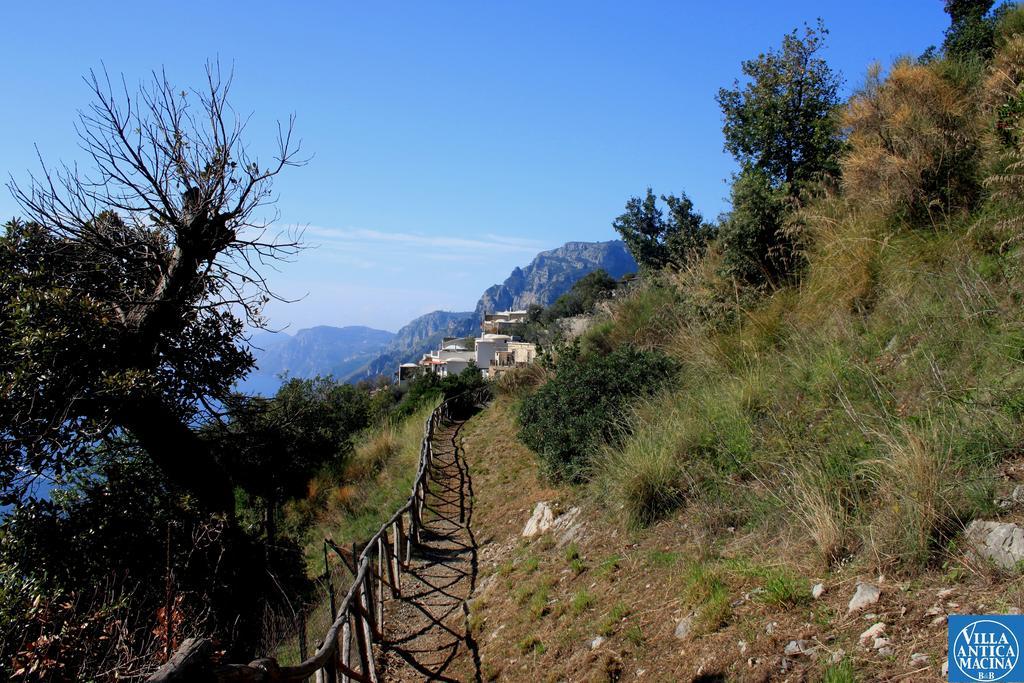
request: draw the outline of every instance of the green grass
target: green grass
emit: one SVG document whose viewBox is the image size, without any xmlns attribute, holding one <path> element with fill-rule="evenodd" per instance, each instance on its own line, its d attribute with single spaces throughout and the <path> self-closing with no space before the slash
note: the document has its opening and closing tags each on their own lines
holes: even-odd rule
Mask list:
<svg viewBox="0 0 1024 683">
<path fill-rule="evenodd" d="M 845 658 L 844 660 L 836 664 L 831 665 L 825 670 L 821 679 L 822 683 L 855 683 L 859 680 L 855 674 L 852 662 Z"/>
<path fill-rule="evenodd" d="M 652 567 L 665 569 L 676 565 L 680 558 L 680 553 L 661 550 L 654 550 L 649 552 L 647 558 L 648 562 Z"/>
<path fill-rule="evenodd" d="M 630 612 L 629 608 L 622 602 L 617 602 L 599 624 L 598 631 L 599 635 L 606 637 L 613 635 L 619 624 Z"/>
<path fill-rule="evenodd" d="M 600 578 L 607 578 L 613 575 L 618 569 L 623 559 L 621 555 L 614 555 L 607 558 L 597 565 L 594 573 Z"/>
<path fill-rule="evenodd" d="M 570 605 L 571 610 L 574 615 L 578 615 L 593 608 L 597 603 L 597 597 L 585 589 L 581 589 L 573 595 Z"/>
</svg>

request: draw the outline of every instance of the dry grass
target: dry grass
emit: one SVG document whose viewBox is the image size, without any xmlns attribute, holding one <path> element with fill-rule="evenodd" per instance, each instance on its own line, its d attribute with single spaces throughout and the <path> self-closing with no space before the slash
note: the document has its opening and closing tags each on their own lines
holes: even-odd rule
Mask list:
<svg viewBox="0 0 1024 683">
<path fill-rule="evenodd" d="M 974 176 L 981 130 L 975 99 L 942 76 L 936 67 L 901 60 L 894 65 L 886 80 L 881 78 L 881 66 L 877 63 L 870 68 L 863 89 L 851 98 L 843 114 L 843 125 L 848 131 L 849 152 L 842 161 L 843 186 L 846 197 L 857 205 L 878 207 L 886 215 L 905 216 L 913 219 L 928 218 L 935 225 L 950 211 L 970 204 L 975 195 Z"/>
<path fill-rule="evenodd" d="M 502 373 L 495 381 L 495 386 L 500 393 L 514 397 L 522 397 L 548 380 L 552 373 L 539 363 L 532 364 Z"/>
<path fill-rule="evenodd" d="M 964 525 L 960 517 L 964 506 L 964 477 L 942 435 L 933 428 L 922 433 L 902 424 L 894 433 L 883 433 L 878 436 L 886 448 L 885 457 L 867 464 L 872 468 L 879 496 L 875 515 L 867 531 L 869 550 L 879 566 L 921 567 L 935 557 L 936 545 Z"/>
<path fill-rule="evenodd" d="M 790 509 L 814 542 L 814 547 L 827 567 L 841 559 L 849 547 L 852 530 L 852 521 L 841 492 L 828 472 L 817 463 L 808 462 L 797 465 L 788 472 L 791 483 L 791 497 L 788 501 Z"/>
</svg>

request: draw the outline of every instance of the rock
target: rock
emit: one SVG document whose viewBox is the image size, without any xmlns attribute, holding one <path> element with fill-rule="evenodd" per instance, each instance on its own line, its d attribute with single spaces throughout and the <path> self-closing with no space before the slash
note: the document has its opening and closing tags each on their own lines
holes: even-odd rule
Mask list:
<svg viewBox="0 0 1024 683">
<path fill-rule="evenodd" d="M 890 657 L 894 655 L 894 649 L 888 645 L 877 650 L 879 655 L 885 657 Z"/>
<path fill-rule="evenodd" d="M 927 666 L 930 662 L 930 656 L 925 653 L 911 653 L 910 664 L 913 666 Z"/>
<path fill-rule="evenodd" d="M 1022 613 L 1020 608 L 1014 607 L 1008 607 L 1004 613 L 1008 615 L 1019 615 Z"/>
<path fill-rule="evenodd" d="M 784 653 L 787 657 L 808 656 L 812 654 L 816 648 L 813 641 L 805 640 L 792 640 L 785 646 Z"/>
<path fill-rule="evenodd" d="M 941 590 L 936 594 L 937 598 L 941 600 L 947 598 L 955 593 L 955 589 L 951 588 Z"/>
<path fill-rule="evenodd" d="M 583 527 L 580 508 L 573 507 L 555 519 L 551 527 L 553 532 L 557 534 L 556 541 L 556 547 L 562 548 L 577 540 L 582 535 Z"/>
<path fill-rule="evenodd" d="M 851 599 L 848 606 L 848 613 L 852 613 L 860 610 L 872 604 L 877 603 L 880 597 L 880 589 L 876 586 L 872 584 L 864 582 L 858 582 L 854 596 Z"/>
<path fill-rule="evenodd" d="M 773 635 L 776 627 L 778 626 L 777 622 L 770 622 L 765 626 L 765 631 L 767 635 Z"/>
<path fill-rule="evenodd" d="M 882 637 L 876 637 L 873 642 L 873 649 L 878 650 L 885 648 L 890 646 L 890 640 L 886 638 Z"/>
<path fill-rule="evenodd" d="M 601 646 L 605 642 L 605 638 L 601 636 L 598 636 L 590 641 L 590 649 L 595 650 Z"/>
<path fill-rule="evenodd" d="M 688 638 L 693 627 L 693 615 L 686 616 L 678 622 L 675 628 L 674 635 L 677 640 L 684 640 Z"/>
<path fill-rule="evenodd" d="M 812 588 L 811 593 L 813 599 L 819 599 L 823 595 L 825 591 L 825 587 L 823 583 L 816 583 Z"/>
<path fill-rule="evenodd" d="M 535 507 L 532 515 L 525 525 L 522 534 L 523 537 L 532 538 L 548 531 L 554 522 L 554 515 L 551 508 L 547 503 L 542 501 L 537 503 Z"/>
<path fill-rule="evenodd" d="M 925 616 L 931 616 L 944 615 L 945 611 L 942 607 L 938 606 L 934 606 L 925 611 Z"/>
<path fill-rule="evenodd" d="M 945 624 L 947 620 L 947 615 L 943 614 L 938 616 L 933 619 L 931 623 L 936 626 Z"/>
<path fill-rule="evenodd" d="M 865 647 L 875 639 L 881 637 L 884 633 L 886 628 L 886 624 L 882 622 L 878 622 L 863 632 L 859 637 L 859 642 L 861 646 Z"/>
<path fill-rule="evenodd" d="M 941 669 L 941 674 L 943 678 L 946 678 L 948 674 L 948 659 L 946 659 L 945 661 L 944 659 Z"/>
<path fill-rule="evenodd" d="M 1024 558 L 1024 528 L 1012 523 L 1005 523 L 976 520 L 969 524 L 965 532 L 965 536 L 970 553 L 978 557 L 991 560 L 999 567 L 1006 570 L 1013 570 Z"/>
<path fill-rule="evenodd" d="M 740 655 L 745 654 L 748 648 L 748 643 L 742 640 L 738 642 L 738 646 Z"/>
</svg>

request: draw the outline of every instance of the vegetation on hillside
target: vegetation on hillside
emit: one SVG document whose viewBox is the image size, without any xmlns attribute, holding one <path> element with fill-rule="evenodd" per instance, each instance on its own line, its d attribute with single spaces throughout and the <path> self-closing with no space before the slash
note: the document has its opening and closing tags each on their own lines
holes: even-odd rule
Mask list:
<svg viewBox="0 0 1024 683">
<path fill-rule="evenodd" d="M 620 219 L 615 223 L 645 266 L 641 284 L 611 301 L 572 353 L 554 354 L 548 372 L 520 402 L 521 439 L 537 453 L 542 472 L 563 479 L 558 463 L 569 463 L 572 480 L 634 534 L 680 514 L 703 538 L 700 598 L 681 598 L 697 607 L 718 601 L 726 607 L 721 616 L 695 617 L 705 633 L 726 625 L 730 592 L 742 584 L 734 569 L 757 547 L 759 560 L 783 566 L 786 575 L 861 572 L 901 577 L 978 574 L 1000 580 L 994 568 L 981 569 L 963 550 L 960 533 L 972 519 L 998 517 L 1006 473 L 1017 467 L 1024 434 L 1020 273 L 1024 267 L 1019 214 L 1024 193 L 1021 126 L 1024 113 L 1024 9 L 1012 6 L 992 12 L 990 3 L 949 3 L 953 21 L 942 52 L 870 68 L 864 82 L 845 103 L 836 98 L 838 78 L 821 59 L 822 27 L 786 36 L 782 48 L 743 65 L 746 81 L 720 93 L 728 150 L 735 154 L 741 169 L 733 180 L 733 209 L 720 219 L 698 259 L 646 258 L 664 230 L 639 244 L 635 229 Z M 575 378 L 613 354 L 642 353 L 671 358 L 674 371 L 653 370 L 619 401 L 603 401 L 602 392 Z M 630 200 L 634 210 L 655 204 L 650 191 L 647 202 Z M 780 597 L 779 610 L 802 607 Z M 806 595 L 783 584 L 779 593 Z"/>
</svg>

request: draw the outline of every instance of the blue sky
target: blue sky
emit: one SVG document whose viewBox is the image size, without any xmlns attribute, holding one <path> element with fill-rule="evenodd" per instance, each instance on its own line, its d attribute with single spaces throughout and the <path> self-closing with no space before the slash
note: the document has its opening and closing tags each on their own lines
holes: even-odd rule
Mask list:
<svg viewBox="0 0 1024 683">
<path fill-rule="evenodd" d="M 278 291 L 301 302 L 269 307 L 272 323 L 294 330 L 316 324 L 362 324 L 393 330 L 417 315 L 436 309 L 471 310 L 482 290 L 540 251 L 573 240 L 614 239 L 611 223 L 629 197 L 652 185 L 657 192 L 686 192 L 709 218 L 724 210 L 732 162 L 722 150 L 721 120 L 714 93 L 738 77 L 740 61 L 778 44 L 784 32 L 821 16 L 831 31 L 827 58 L 844 76 L 846 93 L 860 83 L 868 63 L 920 52 L 940 41 L 947 22 L 941 0 L 734 2 L 329 2 L 21 3 L 5 4 L 0 54 L 6 107 L 0 108 L 0 169 L 23 181 L 36 165 L 34 143 L 47 160 L 81 161 L 72 126 L 76 111 L 89 102 L 81 76 L 102 63 L 134 82 L 161 65 L 182 88 L 201 83 L 203 62 L 212 56 L 235 67 L 234 107 L 255 114 L 249 130 L 253 149 L 270 149 L 275 121 L 294 113 L 310 164 L 286 172 L 276 184 L 280 222 L 307 226 L 306 241 L 314 246 L 269 278 Z M 0 193 L 0 217 L 17 215 L 15 202 Z"/>
</svg>

